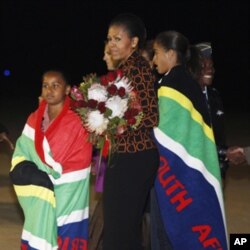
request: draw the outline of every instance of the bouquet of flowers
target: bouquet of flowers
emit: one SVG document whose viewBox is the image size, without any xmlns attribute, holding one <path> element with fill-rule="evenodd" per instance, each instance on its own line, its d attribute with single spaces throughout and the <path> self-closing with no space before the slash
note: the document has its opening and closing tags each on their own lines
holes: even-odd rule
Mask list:
<svg viewBox="0 0 250 250">
<path fill-rule="evenodd" d="M 102 155 L 107 156 L 108 152 L 115 142 L 115 138 L 123 133 L 128 129 L 136 129 L 139 125 L 143 117 L 143 113 L 135 92 L 132 87 L 128 78 L 124 76 L 121 70 L 116 70 L 118 71 L 110 72 L 106 75 L 99 77 L 95 74 L 90 74 L 83 78 L 84 81 L 78 86 L 74 86 L 71 91 L 71 96 L 73 100 L 73 107 L 80 116 L 84 126 L 90 133 L 90 141 L 100 150 Z M 109 144 L 108 149 L 107 151 L 107 144 Z"/>
</svg>

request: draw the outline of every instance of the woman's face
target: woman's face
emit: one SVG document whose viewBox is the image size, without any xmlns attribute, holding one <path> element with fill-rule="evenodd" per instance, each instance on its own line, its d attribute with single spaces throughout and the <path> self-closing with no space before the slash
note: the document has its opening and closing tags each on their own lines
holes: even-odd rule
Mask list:
<svg viewBox="0 0 250 250">
<path fill-rule="evenodd" d="M 113 60 L 123 62 L 127 60 L 127 59 L 133 52 L 136 49 L 138 41 L 138 38 L 136 37 L 131 38 L 126 30 L 123 26 L 117 25 L 113 25 L 109 27 L 107 38 L 108 43 L 108 47 Z"/>
<path fill-rule="evenodd" d="M 159 74 L 164 74 L 170 70 L 171 68 L 170 57 L 169 52 L 171 51 L 166 51 L 160 44 L 156 43 L 155 42 L 153 46 L 154 50 L 154 53 L 153 62 Z"/>
<path fill-rule="evenodd" d="M 115 65 L 116 64 L 114 60 L 112 59 L 110 51 L 107 45 L 106 45 L 104 50 L 104 54 L 103 59 L 106 63 L 108 71 L 109 70 L 114 70 L 116 68 Z"/>
<path fill-rule="evenodd" d="M 207 58 L 205 57 L 201 59 L 201 75 L 200 73 L 199 81 L 200 85 L 204 86 L 208 86 L 212 84 L 213 79 L 215 70 L 214 71 L 213 60 L 211 58 Z"/>
</svg>

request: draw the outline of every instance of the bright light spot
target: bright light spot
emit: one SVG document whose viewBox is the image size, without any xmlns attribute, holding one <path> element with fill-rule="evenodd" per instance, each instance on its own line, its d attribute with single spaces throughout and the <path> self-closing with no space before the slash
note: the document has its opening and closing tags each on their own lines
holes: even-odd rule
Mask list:
<svg viewBox="0 0 250 250">
<path fill-rule="evenodd" d="M 5 69 L 3 72 L 4 76 L 8 77 L 9 76 L 11 75 L 11 71 L 9 69 Z"/>
</svg>

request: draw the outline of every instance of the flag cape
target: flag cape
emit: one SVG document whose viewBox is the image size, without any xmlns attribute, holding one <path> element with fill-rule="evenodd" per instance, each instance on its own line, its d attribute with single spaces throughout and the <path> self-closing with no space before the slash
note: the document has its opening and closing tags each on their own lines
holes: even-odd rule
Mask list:
<svg viewBox="0 0 250 250">
<path fill-rule="evenodd" d="M 87 249 L 87 245 L 89 205 L 89 180 L 91 156 L 91 146 L 87 141 L 88 136 L 81 124 L 80 118 L 73 112 L 69 108 L 69 99 L 67 98 L 65 102 L 63 110 L 44 133 L 41 131 L 43 115 L 45 111 L 46 103 L 42 102 L 37 111 L 31 114 L 28 119 L 21 136 L 17 141 L 12 160 L 12 168 L 10 174 L 13 178 L 17 177 L 17 171 L 22 168 L 20 180 L 14 181 L 14 188 L 24 213 L 24 225 L 22 235 L 22 244 L 21 249 L 37 249 L 41 250 L 60 249 L 66 250 L 71 249 Z M 52 183 L 53 188 L 48 188 L 36 182 L 29 171 L 28 179 L 23 178 L 27 165 L 33 165 L 44 173 L 48 176 Z"/>
<path fill-rule="evenodd" d="M 156 194 L 165 230 L 169 238 L 174 249 L 180 250 L 209 249 L 227 249 L 227 237 L 224 208 L 219 167 L 213 133 L 210 126 L 207 111 L 203 102 L 201 91 L 197 89 L 196 83 L 189 80 L 181 68 L 176 68 L 167 76 L 162 79 L 163 81 L 158 89 L 159 107 L 160 118 L 158 127 L 154 129 L 154 134 L 160 155 L 160 165 L 155 184 Z M 187 80 L 185 85 L 179 83 Z"/>
</svg>

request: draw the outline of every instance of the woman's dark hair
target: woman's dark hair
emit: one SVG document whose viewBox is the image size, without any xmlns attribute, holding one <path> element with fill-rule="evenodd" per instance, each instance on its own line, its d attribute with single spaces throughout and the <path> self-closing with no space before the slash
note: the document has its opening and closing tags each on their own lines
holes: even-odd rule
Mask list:
<svg viewBox="0 0 250 250">
<path fill-rule="evenodd" d="M 139 38 L 138 47 L 138 48 L 142 48 L 146 40 L 146 37 L 147 35 L 145 26 L 142 20 L 137 16 L 133 14 L 129 13 L 123 13 L 118 15 L 112 19 L 109 25 L 109 27 L 114 26 L 120 26 L 124 27 L 128 34 L 130 38 L 137 37 Z"/>
<path fill-rule="evenodd" d="M 177 61 L 180 63 L 185 63 L 187 60 L 189 56 L 189 40 L 182 34 L 176 31 L 167 31 L 159 33 L 155 39 L 155 43 L 156 43 L 163 47 L 166 51 L 172 49 L 176 51 L 177 53 Z"/>
</svg>

